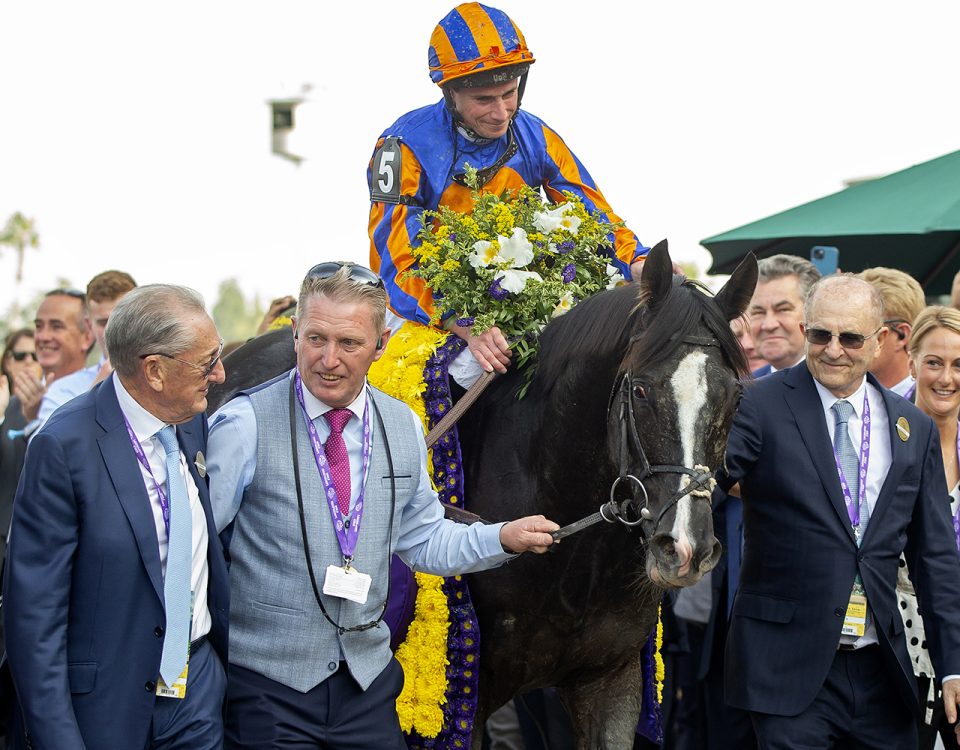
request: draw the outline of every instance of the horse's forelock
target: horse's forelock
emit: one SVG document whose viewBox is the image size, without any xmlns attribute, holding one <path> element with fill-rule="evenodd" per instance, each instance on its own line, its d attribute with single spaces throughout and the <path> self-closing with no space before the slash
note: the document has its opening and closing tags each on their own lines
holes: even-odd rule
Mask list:
<svg viewBox="0 0 960 750">
<path fill-rule="evenodd" d="M 697 281 L 675 276 L 666 296 L 654 300 L 639 298 L 637 306 L 639 313 L 636 329 L 631 339 L 631 344 L 623 360 L 620 371 L 640 372 L 651 363 L 661 361 L 675 351 L 685 337 L 693 334 L 702 322 L 718 341 L 725 360 L 739 377 L 746 375 L 749 371 L 746 357 L 739 343 L 707 287 Z"/>
</svg>

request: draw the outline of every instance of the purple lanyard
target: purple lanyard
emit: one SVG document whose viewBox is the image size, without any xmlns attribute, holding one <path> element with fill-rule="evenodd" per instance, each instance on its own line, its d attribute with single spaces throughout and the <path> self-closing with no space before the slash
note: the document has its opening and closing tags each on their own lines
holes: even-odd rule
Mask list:
<svg viewBox="0 0 960 750">
<path fill-rule="evenodd" d="M 854 528 L 859 528 L 860 522 L 860 511 L 866 501 L 866 478 L 869 459 L 870 411 L 866 391 L 864 397 L 862 423 L 861 442 L 859 460 L 859 484 L 858 501 L 854 503 L 835 449 L 834 453 L 836 465 L 850 520 Z M 846 430 L 846 425 L 842 426 Z"/>
<path fill-rule="evenodd" d="M 904 392 L 903 398 L 907 400 L 912 400 L 912 398 L 916 389 L 916 384 L 915 381 L 905 393 Z"/>
<path fill-rule="evenodd" d="M 125 415 L 124 420 L 130 441 L 137 458 L 142 467 L 146 470 L 154 484 L 158 494 L 161 508 L 163 520 L 168 539 L 170 528 L 170 510 L 169 503 L 161 484 L 156 479 L 139 441 Z"/>
<path fill-rule="evenodd" d="M 306 410 L 303 397 L 302 382 L 298 371 L 295 371 L 294 378 L 296 395 L 304 418 L 315 460 L 325 492 L 332 521 L 345 563 L 352 560 L 356 547 L 362 518 L 365 487 L 371 455 L 371 435 L 369 411 L 369 403 L 365 406 L 363 420 L 363 464 L 360 490 L 355 504 L 344 520 L 339 510 L 335 487 L 330 472 L 324 448 L 314 424 Z"/>
<path fill-rule="evenodd" d="M 960 502 L 958 502 L 957 510 L 953 517 L 953 523 L 959 551 L 960 549 Z M 957 445 L 958 465 L 960 465 L 960 429 L 958 429 Z"/>
</svg>

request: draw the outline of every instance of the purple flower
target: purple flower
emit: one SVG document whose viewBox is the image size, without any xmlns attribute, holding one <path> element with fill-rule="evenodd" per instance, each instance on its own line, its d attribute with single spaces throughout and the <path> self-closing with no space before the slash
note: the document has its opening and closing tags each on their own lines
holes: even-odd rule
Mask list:
<svg viewBox="0 0 960 750">
<path fill-rule="evenodd" d="M 572 282 L 576 276 L 576 268 L 574 264 L 570 263 L 565 266 L 562 271 L 562 279 L 565 284 Z"/>
<path fill-rule="evenodd" d="M 566 240 L 557 245 L 557 251 L 561 254 L 566 254 L 574 249 L 574 242 L 571 240 Z"/>
<path fill-rule="evenodd" d="M 456 233 L 451 233 L 448 235 L 448 239 L 452 242 L 455 241 L 457 236 Z"/>
<path fill-rule="evenodd" d="M 498 301 L 504 300 L 510 294 L 501 287 L 501 279 L 497 278 L 490 286 L 488 292 L 492 298 Z"/>
<path fill-rule="evenodd" d="M 466 317 L 464 318 L 459 318 L 455 321 L 457 325 L 463 327 L 468 327 L 473 326 L 475 321 L 474 317 Z"/>
</svg>

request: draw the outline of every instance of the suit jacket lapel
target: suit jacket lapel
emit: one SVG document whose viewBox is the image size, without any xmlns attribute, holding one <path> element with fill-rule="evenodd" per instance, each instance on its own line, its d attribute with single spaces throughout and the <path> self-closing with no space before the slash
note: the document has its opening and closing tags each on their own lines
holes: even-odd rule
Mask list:
<svg viewBox="0 0 960 750">
<path fill-rule="evenodd" d="M 198 453 L 202 451 L 203 445 L 202 440 L 198 434 L 200 427 L 199 421 L 204 417 L 199 416 L 177 427 L 177 432 L 180 445 L 186 459 L 188 468 L 198 490 L 199 498 L 207 520 L 209 534 L 216 536 L 215 527 L 212 522 L 213 516 L 206 480 L 199 474 L 196 458 Z"/>
<path fill-rule="evenodd" d="M 826 493 L 852 543 L 856 545 L 856 540 L 850 520 L 836 467 L 836 461 L 822 409 L 822 404 L 813 379 L 805 362 L 801 362 L 787 373 L 784 380 L 786 387 L 786 401 L 793 414 L 804 444 L 808 451 Z M 789 467 L 784 467 L 784 471 L 789 471 Z"/>
<path fill-rule="evenodd" d="M 164 599 L 157 533 L 152 510 L 137 458 L 130 441 L 116 395 L 112 379 L 107 379 L 98 389 L 96 400 L 97 422 L 105 432 L 97 439 L 100 451 L 120 504 L 129 522 L 138 546 L 140 554 L 149 577 L 160 600 Z"/>
<path fill-rule="evenodd" d="M 888 435 L 882 436 L 877 434 L 876 438 L 884 438 L 890 441 L 891 464 L 874 504 L 869 525 L 864 536 L 864 544 L 869 539 L 871 526 L 883 513 L 889 504 L 891 496 L 898 486 L 913 454 L 909 444 L 899 439 L 896 434 L 896 425 L 898 418 L 903 415 L 902 406 L 904 402 L 900 396 L 882 387 L 871 374 L 867 375 L 869 382 L 877 388 L 883 399 L 886 409 L 888 420 Z"/>
</svg>

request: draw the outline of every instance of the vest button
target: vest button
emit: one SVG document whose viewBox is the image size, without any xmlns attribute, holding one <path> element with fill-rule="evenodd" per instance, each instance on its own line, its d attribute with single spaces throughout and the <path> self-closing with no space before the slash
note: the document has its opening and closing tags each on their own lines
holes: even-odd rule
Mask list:
<svg viewBox="0 0 960 750">
<path fill-rule="evenodd" d="M 338 666 L 339 665 L 335 662 L 331 661 L 328 665 L 328 669 L 332 672 L 337 670 Z"/>
<path fill-rule="evenodd" d="M 163 637 L 164 633 L 164 628 L 160 626 L 157 626 L 154 631 L 154 635 L 159 638 Z"/>
<path fill-rule="evenodd" d="M 834 610 L 834 614 L 838 617 L 843 616 L 844 612 L 844 608 L 839 607 Z"/>
<path fill-rule="evenodd" d="M 145 684 L 145 690 L 148 692 L 153 693 L 156 689 L 156 685 L 155 683 L 151 681 L 147 681 Z"/>
</svg>

